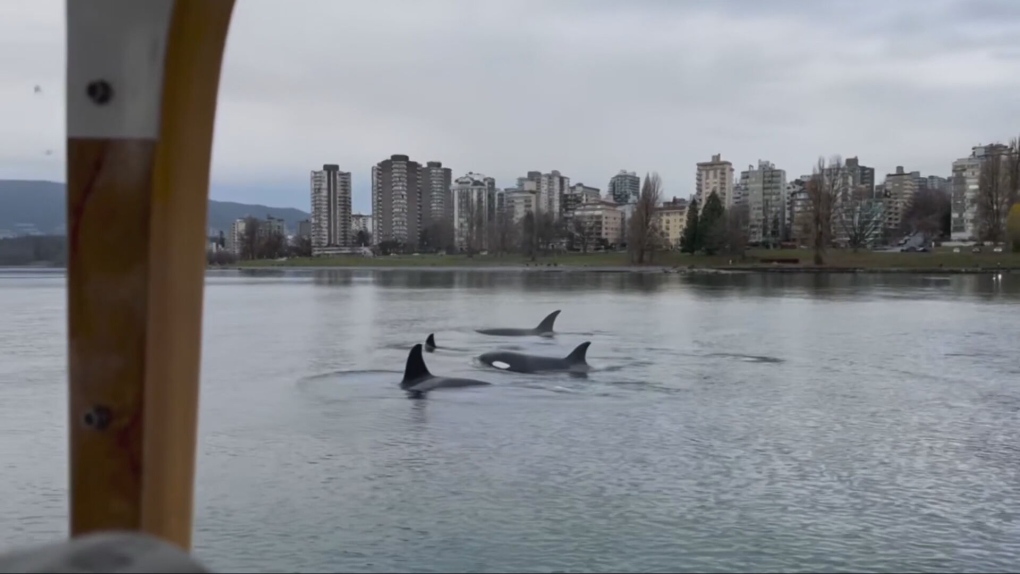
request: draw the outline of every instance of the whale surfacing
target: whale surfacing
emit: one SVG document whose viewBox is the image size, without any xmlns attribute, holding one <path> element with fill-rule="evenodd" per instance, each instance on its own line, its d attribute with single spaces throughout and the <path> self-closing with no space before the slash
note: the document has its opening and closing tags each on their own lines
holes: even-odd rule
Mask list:
<svg viewBox="0 0 1020 574">
<path fill-rule="evenodd" d="M 423 345 L 419 343 L 414 346 L 409 353 L 402 381 L 400 383 L 400 388 L 408 392 L 409 396 L 413 398 L 422 398 L 426 393 L 436 389 L 478 386 L 489 386 L 489 383 L 473 379 L 435 376 L 428 369 L 423 359 L 422 351 Z"/>
<path fill-rule="evenodd" d="M 574 349 L 570 354 L 563 358 L 534 355 L 504 351 L 498 351 L 485 353 L 478 357 L 482 363 L 501 370 L 522 373 L 557 372 L 586 373 L 591 369 L 586 360 L 586 353 L 591 342 L 584 342 Z"/>
<path fill-rule="evenodd" d="M 434 334 L 430 333 L 427 338 L 423 349 L 427 352 L 433 352 L 438 348 L 435 341 Z"/>
<path fill-rule="evenodd" d="M 528 329 L 518 328 L 503 328 L 481 329 L 477 330 L 478 333 L 496 336 L 532 336 L 551 337 L 555 334 L 553 329 L 556 318 L 560 314 L 560 310 L 556 310 L 544 318 L 537 327 Z"/>
</svg>

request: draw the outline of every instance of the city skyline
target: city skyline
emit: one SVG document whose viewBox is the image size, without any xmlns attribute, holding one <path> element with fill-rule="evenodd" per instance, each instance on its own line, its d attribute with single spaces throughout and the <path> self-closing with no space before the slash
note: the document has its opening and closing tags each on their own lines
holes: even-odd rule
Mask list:
<svg viewBox="0 0 1020 574">
<path fill-rule="evenodd" d="M 605 2 L 383 2 L 366 5 L 305 0 L 285 4 L 264 0 L 246 0 L 238 5 L 227 47 L 213 160 L 212 198 L 308 209 L 307 170 L 331 162 L 351 173 L 355 212 L 370 212 L 371 165 L 392 154 L 405 154 L 419 162 L 440 161 L 456 175 L 480 171 L 505 188 L 526 171 L 560 171 L 576 182 L 606 190 L 610 178 L 621 170 L 661 173 L 667 195 L 686 197 L 694 192 L 695 165 L 719 153 L 739 170 L 765 159 L 793 174 L 808 173 L 819 155 L 858 156 L 882 178 L 900 164 L 908 170 L 948 177 L 952 162 L 967 155 L 972 146 L 1008 140 L 1017 129 L 1001 120 L 1020 112 L 1014 86 L 1020 73 L 1020 5 L 1012 2 L 932 0 L 924 2 L 664 1 Z M 64 180 L 63 0 L 8 0 L 0 4 L 0 108 L 6 131 L 0 141 L 0 178 Z"/>
</svg>

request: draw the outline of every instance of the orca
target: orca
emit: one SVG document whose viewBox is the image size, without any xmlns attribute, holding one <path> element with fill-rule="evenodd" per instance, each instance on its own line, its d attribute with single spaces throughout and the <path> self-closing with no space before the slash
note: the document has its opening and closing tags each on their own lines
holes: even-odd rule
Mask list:
<svg viewBox="0 0 1020 574">
<path fill-rule="evenodd" d="M 434 334 L 430 333 L 427 338 L 423 349 L 427 352 L 433 352 L 438 348 L 435 342 Z"/>
<path fill-rule="evenodd" d="M 561 310 L 556 310 L 544 318 L 537 327 L 529 329 L 517 328 L 503 328 L 481 329 L 477 330 L 478 333 L 497 336 L 533 336 L 552 337 L 554 334 L 553 327 L 555 321 Z"/>
<path fill-rule="evenodd" d="M 590 368 L 586 361 L 586 353 L 591 343 L 585 342 L 574 349 L 570 354 L 563 358 L 534 355 L 505 351 L 495 351 L 482 354 L 479 359 L 482 363 L 501 370 L 523 373 L 556 372 L 569 372 L 577 374 L 589 372 Z"/>
<path fill-rule="evenodd" d="M 423 359 L 422 351 L 423 345 L 419 343 L 414 346 L 409 353 L 403 377 L 400 383 L 400 388 L 408 392 L 409 396 L 413 398 L 421 398 L 428 392 L 436 389 L 478 386 L 489 386 L 489 383 L 473 379 L 445 377 L 436 376 L 430 373 Z"/>
</svg>

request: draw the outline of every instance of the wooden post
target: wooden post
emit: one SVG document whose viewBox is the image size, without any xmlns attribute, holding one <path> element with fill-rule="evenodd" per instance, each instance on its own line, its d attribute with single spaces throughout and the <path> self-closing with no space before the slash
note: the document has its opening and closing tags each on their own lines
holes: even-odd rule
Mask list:
<svg viewBox="0 0 1020 574">
<path fill-rule="evenodd" d="M 187 549 L 191 538 L 204 276 L 209 166 L 221 61 L 234 0 L 67 0 L 67 134 L 68 298 L 71 536 L 112 529 L 141 530 Z"/>
</svg>

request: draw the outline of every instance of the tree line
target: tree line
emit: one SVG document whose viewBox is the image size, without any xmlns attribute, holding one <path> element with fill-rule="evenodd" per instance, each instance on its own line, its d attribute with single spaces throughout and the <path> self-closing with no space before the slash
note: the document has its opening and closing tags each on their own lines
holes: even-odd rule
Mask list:
<svg viewBox="0 0 1020 574">
<path fill-rule="evenodd" d="M 819 159 L 807 184 L 808 207 L 801 222 L 810 240 L 816 264 L 824 264 L 826 249 L 833 244 L 834 234 L 849 247 L 855 249 L 868 246 L 878 238 L 887 241 L 889 233 L 907 234 L 920 233 L 933 238 L 951 237 L 953 192 L 926 188 L 919 189 L 904 208 L 899 229 L 887 229 L 884 225 L 884 212 L 879 205 L 884 198 L 873 197 L 864 187 L 855 186 L 840 157 L 835 156 L 829 160 Z M 969 200 L 964 192 L 964 174 L 955 174 L 949 185 L 963 196 L 959 200 L 970 201 L 976 215 L 976 239 L 983 242 L 1010 243 L 1014 251 L 1020 251 L 1020 210 L 1016 207 L 1020 197 L 1020 138 L 1014 138 L 1008 145 L 993 144 L 987 148 L 993 153 L 981 163 L 976 193 Z"/>
<path fill-rule="evenodd" d="M 234 263 L 240 260 L 274 259 L 284 257 L 311 257 L 311 240 L 307 237 L 295 236 L 290 242 L 280 226 L 270 225 L 268 221 L 248 216 L 244 221 L 243 232 L 235 239 L 237 243 L 233 251 L 226 250 L 228 241 L 225 234 L 222 230 L 214 241 L 220 249 L 207 251 L 207 259 L 210 264 L 221 265 Z"/>
<path fill-rule="evenodd" d="M 486 252 L 499 256 L 515 254 L 525 256 L 533 260 L 542 255 L 547 255 L 564 247 L 569 250 L 591 249 L 598 240 L 592 238 L 592 225 L 576 218 L 556 220 L 551 212 L 543 211 L 527 211 L 521 219 L 515 222 L 512 214 L 498 209 L 491 217 L 487 217 L 479 203 L 473 202 L 471 206 L 465 206 L 464 225 L 459 239 L 452 221 L 438 220 L 429 223 L 421 232 L 418 243 L 404 243 L 388 240 L 381 242 L 375 247 L 381 255 L 396 253 L 462 253 L 470 257 Z M 609 247 L 608 243 L 601 242 L 603 248 Z"/>
</svg>

